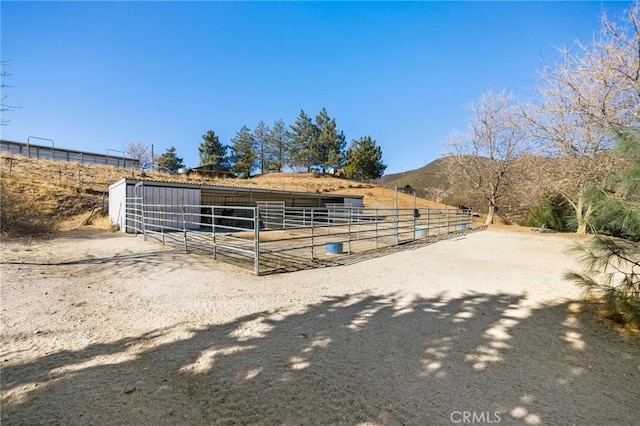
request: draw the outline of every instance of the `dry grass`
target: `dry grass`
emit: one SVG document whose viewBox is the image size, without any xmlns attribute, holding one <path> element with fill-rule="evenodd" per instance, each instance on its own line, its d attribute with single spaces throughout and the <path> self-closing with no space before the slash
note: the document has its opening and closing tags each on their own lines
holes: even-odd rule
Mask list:
<svg viewBox="0 0 640 426">
<path fill-rule="evenodd" d="M 110 166 L 93 165 L 37 159 L 1 154 L 0 159 L 0 230 L 3 237 L 54 234 L 76 228 L 83 225 L 97 222 L 98 228 L 110 230 L 110 224 L 104 216 L 108 203 L 108 186 L 122 178 L 241 187 L 308 192 L 337 193 L 347 195 L 363 195 L 366 207 L 392 207 L 395 203 L 395 194 L 391 189 L 314 173 L 275 173 L 248 179 L 210 178 L 194 175 L 169 175 L 155 172 L 151 173 L 128 169 L 120 169 Z M 398 206 L 402 208 L 414 208 L 414 196 L 398 193 Z M 416 207 L 447 208 L 444 204 L 417 198 Z"/>
</svg>

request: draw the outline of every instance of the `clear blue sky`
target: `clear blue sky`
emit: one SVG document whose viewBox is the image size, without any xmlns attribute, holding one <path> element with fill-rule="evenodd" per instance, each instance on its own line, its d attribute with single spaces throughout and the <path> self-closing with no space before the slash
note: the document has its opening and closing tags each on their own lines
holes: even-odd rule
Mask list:
<svg viewBox="0 0 640 426">
<path fill-rule="evenodd" d="M 3 139 L 25 141 L 31 135 L 55 140 L 55 146 L 106 153 L 107 149 L 122 150 L 130 141 L 153 145 L 157 154 L 174 145 L 188 167 L 197 166 L 200 136 L 211 128 L 226 145 L 244 124 L 253 129 L 261 119 L 271 126 L 279 118 L 292 125 L 301 109 L 313 117 L 325 106 L 349 141 L 369 134 L 382 148 L 388 174 L 420 167 L 444 154 L 443 141 L 454 129 L 465 129 L 468 113 L 463 106 L 488 90 L 509 90 L 526 99 L 530 94 L 543 59 L 554 60 L 557 46 L 571 46 L 576 40 L 589 41 L 599 29 L 602 10 L 617 18 L 630 2 L 307 2 L 13 2 L 1 1 L 1 59 L 12 61 L 6 70 L 12 74 L 4 82 L 13 86 L 8 102 L 22 107 L 5 115 L 11 122 L 1 128 Z"/>
</svg>

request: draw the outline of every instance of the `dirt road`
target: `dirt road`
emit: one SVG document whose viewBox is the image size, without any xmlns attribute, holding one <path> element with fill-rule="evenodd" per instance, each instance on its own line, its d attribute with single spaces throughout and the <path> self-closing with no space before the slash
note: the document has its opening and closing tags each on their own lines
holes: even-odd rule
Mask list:
<svg viewBox="0 0 640 426">
<path fill-rule="evenodd" d="M 594 425 L 635 424 L 640 416 L 640 345 L 637 338 L 623 337 L 584 312 L 580 290 L 562 279 L 563 272 L 577 266 L 565 252 L 572 241 L 559 236 L 489 230 L 419 248 L 345 266 L 258 277 L 203 256 L 187 254 L 130 236 L 83 229 L 51 241 L 2 242 L 1 324 L 2 424 L 287 424 L 400 424 L 444 425 L 469 423 Z"/>
</svg>

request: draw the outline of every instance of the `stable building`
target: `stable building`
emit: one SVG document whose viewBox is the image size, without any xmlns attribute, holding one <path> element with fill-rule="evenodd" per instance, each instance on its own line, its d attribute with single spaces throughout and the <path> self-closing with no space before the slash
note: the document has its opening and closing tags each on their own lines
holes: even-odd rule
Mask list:
<svg viewBox="0 0 640 426">
<path fill-rule="evenodd" d="M 276 204 L 283 207 L 306 208 L 325 208 L 338 205 L 344 205 L 357 208 L 363 206 L 363 196 L 355 195 L 343 195 L 324 193 L 314 193 L 238 187 L 138 180 L 125 178 L 109 186 L 109 215 L 112 224 L 118 225 L 121 230 L 126 231 L 127 227 L 127 212 L 131 210 L 131 204 L 135 203 L 147 206 L 199 206 L 203 213 L 212 206 L 219 207 L 231 206 L 236 207 L 254 207 L 260 205 L 271 205 Z M 189 223 L 195 223 L 194 218 L 189 218 Z"/>
</svg>

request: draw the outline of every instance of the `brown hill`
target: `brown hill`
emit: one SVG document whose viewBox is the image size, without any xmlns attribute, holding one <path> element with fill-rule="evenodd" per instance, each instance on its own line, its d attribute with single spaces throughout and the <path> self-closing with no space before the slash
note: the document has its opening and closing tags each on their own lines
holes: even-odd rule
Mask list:
<svg viewBox="0 0 640 426">
<path fill-rule="evenodd" d="M 400 189 L 411 187 L 419 196 L 431 199 L 448 204 L 453 205 L 459 204 L 451 196 L 449 201 L 445 201 L 450 184 L 446 174 L 451 159 L 447 158 L 440 158 L 430 163 L 423 167 L 413 170 L 401 173 L 386 175 L 380 179 L 380 183 L 385 186 L 392 188 L 397 187 Z"/>
<path fill-rule="evenodd" d="M 442 157 L 421 168 L 403 173 L 385 176 L 381 180 L 381 184 L 391 188 L 396 187 L 400 188 L 411 187 L 420 196 L 454 206 L 463 205 L 472 207 L 476 211 L 485 213 L 488 207 L 487 201 L 482 195 L 469 190 L 468 183 L 463 179 L 452 179 L 447 176 L 448 169 L 453 167 L 453 157 Z M 505 220 L 518 222 L 525 218 L 526 214 L 536 203 L 549 183 L 557 179 L 552 175 L 563 167 L 562 160 L 554 158 L 530 157 L 523 157 L 515 161 L 510 173 L 504 181 L 505 185 L 499 201 L 500 215 Z"/>
<path fill-rule="evenodd" d="M 247 179 L 219 178 L 207 178 L 191 175 L 173 175 L 104 166 L 52 161 L 1 154 L 0 159 L 0 228 L 4 236 L 36 235 L 76 227 L 105 212 L 108 205 L 108 186 L 125 177 L 144 180 L 164 181 L 310 192 L 320 192 L 363 195 L 366 207 L 392 207 L 395 203 L 395 192 L 390 188 L 312 173 L 275 173 Z M 398 207 L 414 207 L 414 196 L 398 193 Z M 418 207 L 445 208 L 444 204 L 416 197 L 415 202 Z"/>
</svg>

